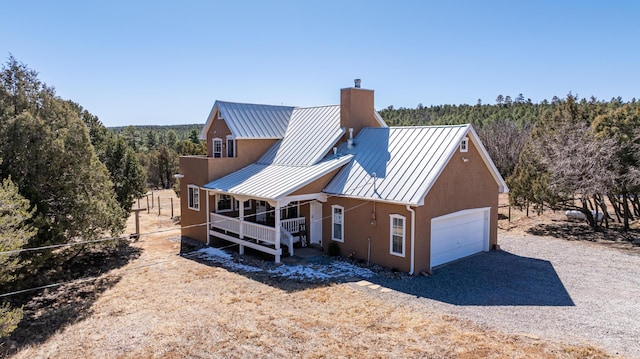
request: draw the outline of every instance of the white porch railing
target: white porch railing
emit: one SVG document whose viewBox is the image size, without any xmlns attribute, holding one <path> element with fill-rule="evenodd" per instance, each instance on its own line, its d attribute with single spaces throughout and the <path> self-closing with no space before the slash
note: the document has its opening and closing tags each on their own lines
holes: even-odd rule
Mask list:
<svg viewBox="0 0 640 359">
<path fill-rule="evenodd" d="M 243 231 L 243 236 L 255 239 L 259 241 L 267 242 L 275 245 L 275 238 L 276 234 L 275 232 L 275 228 L 267 226 L 246 221 L 242 221 Z"/>
<path fill-rule="evenodd" d="M 240 225 L 240 221 L 234 218 L 213 213 L 212 212 L 210 220 L 211 226 L 216 228 L 234 233 L 239 235 Z"/>
<path fill-rule="evenodd" d="M 281 223 L 282 227 L 285 229 L 290 233 L 298 233 L 300 230 L 300 226 L 305 224 L 305 217 L 297 217 L 299 218 L 286 219 L 282 220 Z"/>
<path fill-rule="evenodd" d="M 210 219 L 211 229 L 217 229 L 227 231 L 239 236 L 242 232 L 243 239 L 239 238 L 234 238 L 225 234 L 224 238 L 236 242 L 240 244 L 249 245 L 245 239 L 251 238 L 257 241 L 257 243 L 264 242 L 275 245 L 276 231 L 274 227 L 267 226 L 247 221 L 240 221 L 239 219 L 214 213 L 210 213 Z M 297 218 L 281 220 L 281 243 L 285 245 L 289 248 L 290 255 L 293 255 L 293 244 L 299 240 L 298 236 L 295 236 L 291 233 L 299 233 L 301 225 L 305 224 L 305 217 L 299 217 Z M 255 249 L 260 249 L 260 245 Z"/>
<path fill-rule="evenodd" d="M 243 237 L 251 238 L 260 241 L 275 244 L 275 228 L 267 226 L 246 221 L 241 221 L 238 219 L 214 213 L 210 213 L 210 219 L 211 227 L 214 228 L 227 231 L 240 236 L 240 228 L 242 224 L 242 231 Z"/>
</svg>

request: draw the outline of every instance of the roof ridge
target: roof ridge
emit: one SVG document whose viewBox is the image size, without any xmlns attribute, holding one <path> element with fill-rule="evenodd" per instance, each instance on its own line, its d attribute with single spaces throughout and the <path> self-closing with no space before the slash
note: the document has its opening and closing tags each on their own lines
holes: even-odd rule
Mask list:
<svg viewBox="0 0 640 359">
<path fill-rule="evenodd" d="M 332 107 L 338 107 L 341 105 L 337 104 L 333 104 L 329 105 L 323 105 L 311 106 L 307 106 L 295 107 L 295 109 L 310 109 L 315 108 Z"/>
<path fill-rule="evenodd" d="M 219 100 L 214 101 L 217 103 L 229 104 L 244 105 L 263 106 L 272 107 L 291 108 L 293 109 L 298 107 L 296 106 L 280 105 L 262 104 L 258 103 L 240 102 L 229 101 Z"/>
<path fill-rule="evenodd" d="M 430 125 L 410 126 L 390 126 L 387 128 L 392 129 L 406 129 L 427 128 L 454 128 L 458 127 L 462 128 L 471 125 L 470 123 L 465 123 L 467 124 L 449 125 Z M 375 128 L 377 129 L 379 127 L 372 127 L 370 128 Z"/>
</svg>

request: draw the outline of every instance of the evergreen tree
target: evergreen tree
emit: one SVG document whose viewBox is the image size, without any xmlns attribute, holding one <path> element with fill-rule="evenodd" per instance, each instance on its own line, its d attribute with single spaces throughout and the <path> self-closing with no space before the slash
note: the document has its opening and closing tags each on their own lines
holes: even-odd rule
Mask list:
<svg viewBox="0 0 640 359">
<path fill-rule="evenodd" d="M 18 189 L 11 180 L 7 178 L 0 182 L 0 252 L 7 252 L 21 249 L 36 234 L 36 230 L 31 226 L 30 221 L 33 213 L 30 209 L 29 201 L 23 197 L 18 193 Z M 0 254 L 0 287 L 6 288 L 6 284 L 14 280 L 19 269 L 26 264 L 17 253 L 12 254 Z M 0 305 L 0 338 L 10 334 L 16 327 L 22 317 L 22 308 L 11 308 L 7 302 Z"/>
<path fill-rule="evenodd" d="M 55 95 L 54 91 L 37 80 L 37 73 L 11 58 L 1 71 L 0 104 L 0 157 L 4 159 L 0 166 L 0 178 L 11 178 L 19 189 L 22 196 L 29 200 L 34 211 L 34 224 L 38 229 L 38 235 L 30 238 L 29 246 L 69 242 L 76 239 L 92 240 L 110 231 L 114 235 L 122 232 L 127 215 L 118 204 L 109 173 L 95 154 L 87 127 L 80 118 L 75 108 Z"/>
</svg>

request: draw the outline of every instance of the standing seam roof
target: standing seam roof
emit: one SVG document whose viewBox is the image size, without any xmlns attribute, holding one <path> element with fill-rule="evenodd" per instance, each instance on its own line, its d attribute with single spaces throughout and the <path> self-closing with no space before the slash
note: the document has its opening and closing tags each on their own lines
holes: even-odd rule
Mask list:
<svg viewBox="0 0 640 359">
<path fill-rule="evenodd" d="M 304 108 L 295 108 L 283 139 L 270 148 L 257 162 L 261 164 L 273 164 L 295 166 L 309 166 L 319 161 L 327 154 L 344 132 L 340 125 L 340 105 Z"/>
<path fill-rule="evenodd" d="M 355 139 L 355 147 L 350 151 L 344 144 L 339 147 L 340 153 L 349 153 L 354 155 L 352 163 L 341 170 L 322 192 L 366 199 L 375 199 L 417 205 L 435 180 L 469 129 L 469 124 L 458 126 L 399 127 L 379 128 L 364 128 Z"/>
<path fill-rule="evenodd" d="M 278 106 L 236 103 L 220 101 L 216 101 L 213 107 L 217 107 L 231 131 L 236 139 L 265 138 L 282 138 L 285 133 L 294 108 L 289 106 Z"/>
</svg>

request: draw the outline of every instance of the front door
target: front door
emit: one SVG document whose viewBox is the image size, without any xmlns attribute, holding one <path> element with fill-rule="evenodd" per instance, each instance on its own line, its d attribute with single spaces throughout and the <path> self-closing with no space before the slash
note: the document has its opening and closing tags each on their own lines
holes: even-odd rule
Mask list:
<svg viewBox="0 0 640 359">
<path fill-rule="evenodd" d="M 321 245 L 322 239 L 322 204 L 316 201 L 312 201 L 310 204 L 310 223 L 309 227 L 310 241 L 311 244 Z"/>
<path fill-rule="evenodd" d="M 267 209 L 266 205 L 266 201 L 256 201 L 256 222 L 258 223 L 262 223 L 262 224 L 266 223 L 266 213 Z"/>
</svg>

